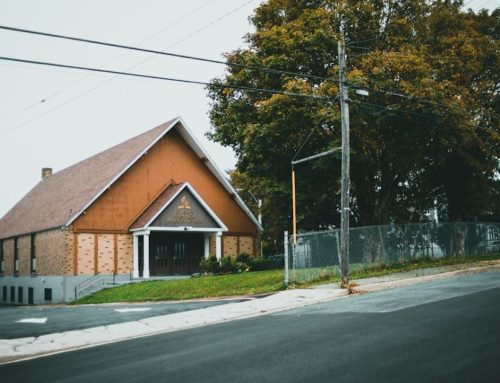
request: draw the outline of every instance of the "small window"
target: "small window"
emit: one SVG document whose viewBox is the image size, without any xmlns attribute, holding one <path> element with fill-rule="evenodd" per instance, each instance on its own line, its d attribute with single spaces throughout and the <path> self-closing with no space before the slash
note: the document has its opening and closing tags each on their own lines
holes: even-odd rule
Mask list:
<svg viewBox="0 0 500 383">
<path fill-rule="evenodd" d="M 17 237 L 15 238 L 14 239 L 14 272 L 15 274 L 19 274 L 19 242 Z"/>
<path fill-rule="evenodd" d="M 7 286 L 3 286 L 2 292 L 3 296 L 3 301 L 6 302 L 7 302 Z"/>
<path fill-rule="evenodd" d="M 13 286 L 11 286 L 10 291 L 10 301 L 13 303 L 15 303 L 15 287 Z"/>
<path fill-rule="evenodd" d="M 32 234 L 31 237 L 31 272 L 32 274 L 36 274 L 36 234 Z"/>
<path fill-rule="evenodd" d="M 23 303 L 23 287 L 18 287 L 18 303 Z"/>
<path fill-rule="evenodd" d="M 3 240 L 0 240 L 0 275 L 3 275 L 4 271 L 4 257 L 3 244 Z"/>
<path fill-rule="evenodd" d="M 28 290 L 28 304 L 33 304 L 34 302 L 34 289 L 33 287 L 29 287 Z"/>
<path fill-rule="evenodd" d="M 45 288 L 44 291 L 44 299 L 47 301 L 51 301 L 52 299 L 52 289 L 50 288 Z"/>
</svg>

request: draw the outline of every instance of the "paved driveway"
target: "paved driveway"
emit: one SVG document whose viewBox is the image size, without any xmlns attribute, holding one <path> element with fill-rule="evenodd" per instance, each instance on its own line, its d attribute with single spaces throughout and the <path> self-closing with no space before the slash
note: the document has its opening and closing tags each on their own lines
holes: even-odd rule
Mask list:
<svg viewBox="0 0 500 383">
<path fill-rule="evenodd" d="M 207 301 L 192 301 L 186 302 L 162 303 L 120 304 L 83 306 L 0 306 L 0 339 L 12 339 L 25 337 L 38 336 L 46 334 L 87 328 L 137 320 L 150 317 L 198 309 L 232 302 L 236 302 L 241 300 L 209 300 Z"/>
</svg>

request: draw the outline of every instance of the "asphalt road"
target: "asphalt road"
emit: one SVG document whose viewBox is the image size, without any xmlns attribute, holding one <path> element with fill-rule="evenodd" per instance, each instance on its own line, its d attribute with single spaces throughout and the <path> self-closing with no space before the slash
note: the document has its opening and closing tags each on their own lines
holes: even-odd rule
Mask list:
<svg viewBox="0 0 500 383">
<path fill-rule="evenodd" d="M 64 331 L 68 331 L 138 320 L 149 317 L 171 314 L 239 301 L 239 300 L 211 300 L 207 301 L 196 301 L 168 303 L 123 304 L 84 306 L 0 306 L 0 339 L 12 339 L 36 336 Z"/>
<path fill-rule="evenodd" d="M 497 382 L 500 376 L 500 272 L 476 275 L 347 298 L 277 314 L 142 338 L 0 366 L 0 376 L 8 382 L 288 382 Z"/>
</svg>

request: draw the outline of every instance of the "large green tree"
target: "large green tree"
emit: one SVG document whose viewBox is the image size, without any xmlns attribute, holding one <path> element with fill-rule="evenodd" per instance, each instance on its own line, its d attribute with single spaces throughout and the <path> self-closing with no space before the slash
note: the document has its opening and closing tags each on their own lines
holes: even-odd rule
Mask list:
<svg viewBox="0 0 500 383">
<path fill-rule="evenodd" d="M 298 157 L 314 154 L 340 145 L 340 118 L 337 98 L 338 90 L 337 43 L 342 34 L 348 45 L 348 83 L 351 101 L 351 177 L 353 222 L 360 226 L 422 219 L 423 213 L 438 202 L 443 220 L 467 220 L 496 214 L 493 201 L 498 200 L 498 182 L 499 126 L 500 8 L 491 13 L 462 11 L 462 1 L 386 1 L 269 0 L 258 7 L 251 19 L 256 31 L 244 37 L 248 47 L 226 54 L 228 62 L 242 65 L 229 67 L 223 77 L 215 80 L 217 84 L 279 90 L 324 97 L 320 99 L 216 87 L 210 88 L 212 129 L 209 138 L 235 150 L 238 160 L 232 181 L 263 198 L 268 243 L 274 243 L 290 225 L 291 205 L 290 162 L 309 135 Z M 299 228 L 306 231 L 339 225 L 340 156 L 332 156 L 296 167 Z M 261 66 L 305 75 L 279 74 L 256 70 L 251 67 Z M 369 89 L 369 97 L 356 94 L 357 88 Z"/>
</svg>

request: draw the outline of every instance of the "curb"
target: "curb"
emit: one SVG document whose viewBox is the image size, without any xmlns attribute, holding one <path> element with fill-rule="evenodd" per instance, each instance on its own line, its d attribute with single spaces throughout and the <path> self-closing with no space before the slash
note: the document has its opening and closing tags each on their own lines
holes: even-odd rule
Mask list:
<svg viewBox="0 0 500 383">
<path fill-rule="evenodd" d="M 136 321 L 52 334 L 47 334 L 42 336 L 7 340 L 0 340 L 0 365 L 91 347 L 153 335 L 188 329 L 235 320 L 250 318 L 285 311 L 291 309 L 328 301 L 348 295 L 348 290 L 287 290 L 262 299 L 234 303 L 167 315 L 152 317 Z"/>
<path fill-rule="evenodd" d="M 358 285 L 354 282 L 350 290 L 355 294 L 359 294 L 373 292 L 388 289 L 402 287 L 420 283 L 445 279 L 457 276 L 475 274 L 488 271 L 500 270 L 500 265 L 499 261 L 494 263 L 483 266 L 479 266 L 456 270 L 444 272 L 441 273 L 415 277 L 383 282 L 378 282 L 362 285 Z"/>
<path fill-rule="evenodd" d="M 82 330 L 76 330 L 33 337 L 5 340 L 0 340 L 0 365 L 13 363 L 40 357 L 149 336 L 188 329 L 235 320 L 244 319 L 276 313 L 345 297 L 351 294 L 361 294 L 465 275 L 474 274 L 489 271 L 500 270 L 500 261 L 486 261 L 478 266 L 443 272 L 435 274 L 357 285 L 355 281 L 348 290 L 327 288 L 323 289 L 295 289 L 282 291 L 263 298 L 250 300 L 172 314 L 152 317 L 134 321 L 90 328 Z"/>
</svg>

